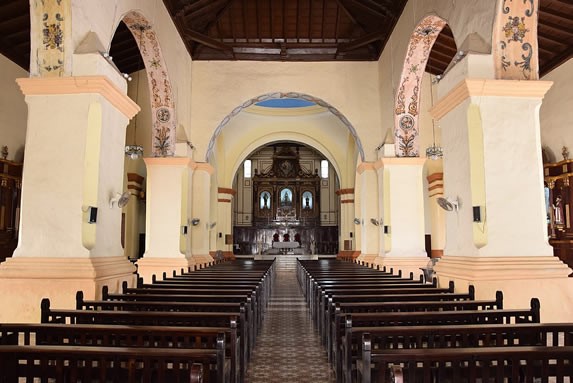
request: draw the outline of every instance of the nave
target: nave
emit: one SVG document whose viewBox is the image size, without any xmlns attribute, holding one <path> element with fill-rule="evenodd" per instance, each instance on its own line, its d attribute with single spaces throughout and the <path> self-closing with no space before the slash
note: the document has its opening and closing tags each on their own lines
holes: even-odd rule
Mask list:
<svg viewBox="0 0 573 383">
<path fill-rule="evenodd" d="M 76 310 L 53 309 L 48 298 L 42 301 L 41 324 L 0 324 L 0 382 L 115 382 L 119 383 L 184 382 L 248 383 L 271 382 L 369 383 L 374 382 L 409 383 L 462 382 L 552 382 L 571 383 L 573 378 L 573 323 L 540 323 L 540 301 L 532 296 L 530 308 L 505 309 L 501 290 L 489 299 L 477 299 L 474 287 L 459 291 L 452 283 L 446 288 L 438 287 L 435 279 L 430 284 L 399 271 L 374 269 L 357 263 L 338 260 L 297 260 L 296 269 L 277 271 L 276 261 L 237 260 L 218 263 L 205 268 L 155 277 L 151 283 L 138 282 L 137 287 L 129 288 L 125 284 L 121 293 L 111 293 L 104 287 L 101 300 L 85 300 L 82 291 L 76 294 Z"/>
<path fill-rule="evenodd" d="M 308 307 L 296 279 L 295 270 L 295 264 L 289 264 L 290 268 L 282 267 L 277 272 L 272 294 L 260 335 L 255 346 L 251 363 L 248 369 L 246 383 L 318 382 L 325 383 L 336 382 L 334 374 L 328 363 L 326 353 L 320 342 L 320 338 L 313 326 Z"/>
</svg>

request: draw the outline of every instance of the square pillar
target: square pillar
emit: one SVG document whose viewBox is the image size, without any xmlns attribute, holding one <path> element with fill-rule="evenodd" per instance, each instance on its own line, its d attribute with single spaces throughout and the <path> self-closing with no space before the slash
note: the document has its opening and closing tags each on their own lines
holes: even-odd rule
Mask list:
<svg viewBox="0 0 573 383">
<path fill-rule="evenodd" d="M 477 299 L 492 298 L 498 289 L 504 292 L 504 307 L 528 307 L 530 298 L 536 297 L 541 301 L 542 321 L 573 321 L 573 280 L 567 277 L 573 271 L 556 257 L 548 243 L 544 197 L 539 118 L 539 110 L 543 96 L 552 82 L 507 80 L 465 79 L 452 89 L 432 110 L 435 118 L 441 119 L 444 160 L 445 195 L 459 200 L 459 210 L 446 213 L 446 242 L 445 255 L 435 267 L 441 286 L 453 281 L 463 291 L 470 283 L 475 286 Z M 478 221 L 474 210 L 481 212 Z"/>
<path fill-rule="evenodd" d="M 164 271 L 170 276 L 174 270 L 179 273 L 181 269 L 193 268 L 195 264 L 187 250 L 187 240 L 190 228 L 187 221 L 186 203 L 190 189 L 189 180 L 193 173 L 190 167 L 192 162 L 191 158 L 173 157 L 144 158 L 147 168 L 146 228 L 146 251 L 143 257 L 137 261 L 139 275 L 144 278 L 144 282 L 149 282 L 153 273 L 160 279 Z"/>
<path fill-rule="evenodd" d="M 361 253 L 357 260 L 373 265 L 374 258 L 378 257 L 380 249 L 380 237 L 383 226 L 380 226 L 382 221 L 379 206 L 379 197 L 377 172 L 374 163 L 363 163 L 357 168 L 360 185 L 360 198 L 361 236 L 360 247 Z"/>
<path fill-rule="evenodd" d="M 209 251 L 209 234 L 211 219 L 211 177 L 214 172 L 213 167 L 207 163 L 194 163 L 193 183 L 191 205 L 191 214 L 193 219 L 199 219 L 198 224 L 190 226 L 191 244 L 191 253 L 195 262 L 204 265 L 210 264 L 213 260 Z"/>
<path fill-rule="evenodd" d="M 121 209 L 110 203 L 111 198 L 122 192 L 125 134 L 128 121 L 139 109 L 126 95 L 124 79 L 104 76 L 25 78 L 17 80 L 28 105 L 28 124 L 23 179 L 19 244 L 13 256 L 0 265 L 0 306 L 0 322 L 38 322 L 40 318 L 40 300 L 45 297 L 50 298 L 53 308 L 75 308 L 75 292 L 82 289 L 87 300 L 100 296 L 103 285 L 107 285 L 111 291 L 117 291 L 123 281 L 135 283 L 135 268 L 127 259 L 121 246 Z"/>
<path fill-rule="evenodd" d="M 408 275 L 412 271 L 416 277 L 422 273 L 421 268 L 425 267 L 429 260 L 425 250 L 424 194 L 423 189 L 423 167 L 426 159 L 415 157 L 386 157 L 380 159 L 376 166 L 380 169 L 380 175 L 383 181 L 383 206 L 384 228 L 384 251 L 374 260 L 375 264 L 402 270 L 403 274 Z"/>
</svg>

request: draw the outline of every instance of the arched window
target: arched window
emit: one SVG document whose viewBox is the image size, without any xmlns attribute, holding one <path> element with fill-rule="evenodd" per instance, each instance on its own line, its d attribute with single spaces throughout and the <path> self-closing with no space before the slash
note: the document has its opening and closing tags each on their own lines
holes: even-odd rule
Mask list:
<svg viewBox="0 0 573 383">
<path fill-rule="evenodd" d="M 322 160 L 321 163 L 321 178 L 328 178 L 329 176 L 329 168 L 328 161 L 326 160 Z"/>
<path fill-rule="evenodd" d="M 245 160 L 244 163 L 244 178 L 251 178 L 252 172 L 251 173 L 252 168 L 252 164 L 251 160 Z"/>
<path fill-rule="evenodd" d="M 312 209 L 313 205 L 313 195 L 310 191 L 306 191 L 302 194 L 302 198 L 301 205 L 303 209 Z"/>
</svg>

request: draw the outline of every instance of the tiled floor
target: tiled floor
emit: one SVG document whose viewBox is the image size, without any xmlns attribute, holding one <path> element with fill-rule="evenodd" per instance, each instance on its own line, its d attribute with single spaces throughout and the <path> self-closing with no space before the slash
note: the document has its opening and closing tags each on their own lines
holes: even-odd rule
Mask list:
<svg viewBox="0 0 573 383">
<path fill-rule="evenodd" d="M 336 382 L 334 375 L 327 360 L 326 350 L 322 347 L 318 335 L 313 327 L 306 304 L 299 287 L 294 269 L 277 271 L 273 294 L 265 316 L 262 329 L 255 346 L 252 359 L 247 371 L 246 383 L 284 383 L 288 382 L 305 383 L 332 383 Z"/>
</svg>

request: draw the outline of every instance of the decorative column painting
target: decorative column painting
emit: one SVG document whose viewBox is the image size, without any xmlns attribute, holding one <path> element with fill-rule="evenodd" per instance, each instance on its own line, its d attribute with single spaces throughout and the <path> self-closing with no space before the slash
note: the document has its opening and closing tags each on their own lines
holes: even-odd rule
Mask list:
<svg viewBox="0 0 573 383">
<path fill-rule="evenodd" d="M 32 62 L 36 62 L 30 66 L 30 71 L 32 76 L 48 77 L 59 77 L 71 75 L 71 59 L 65 55 L 71 56 L 71 18 L 70 16 L 71 0 L 31 0 L 31 42 Z"/>
<path fill-rule="evenodd" d="M 419 157 L 419 130 L 418 123 L 420 99 L 420 90 L 422 78 L 433 45 L 441 31 L 446 26 L 446 21 L 436 16 L 431 15 L 426 17 L 417 25 L 412 34 L 409 43 L 398 90 L 395 102 L 395 124 L 394 128 L 396 152 L 397 157 Z"/>
<path fill-rule="evenodd" d="M 130 12 L 123 19 L 123 21 L 132 33 L 139 47 L 140 52 L 144 62 L 147 74 L 150 92 L 151 102 L 152 127 L 152 155 L 155 157 L 161 157 L 174 156 L 176 132 L 176 123 L 175 108 L 171 84 L 168 77 L 167 70 L 155 32 L 144 16 L 136 12 Z"/>
<path fill-rule="evenodd" d="M 539 0 L 499 0 L 497 14 L 493 31 L 495 70 L 496 79 L 527 80 L 539 80 L 537 28 Z"/>
</svg>

